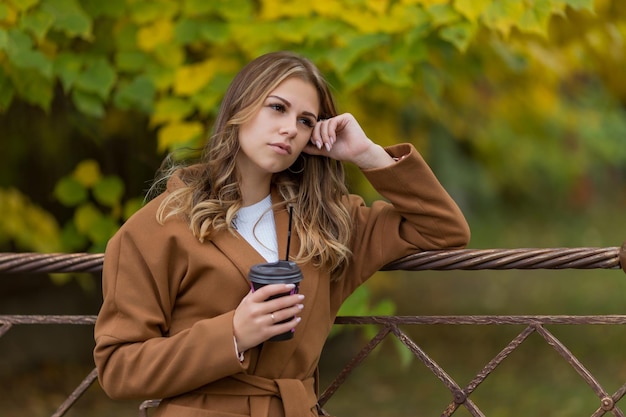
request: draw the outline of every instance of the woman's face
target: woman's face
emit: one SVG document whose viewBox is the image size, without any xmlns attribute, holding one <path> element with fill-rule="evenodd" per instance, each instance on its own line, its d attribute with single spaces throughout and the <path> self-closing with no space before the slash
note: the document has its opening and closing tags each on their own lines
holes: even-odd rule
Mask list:
<svg viewBox="0 0 626 417">
<path fill-rule="evenodd" d="M 289 78 L 284 81 L 274 90 L 269 93 L 258 112 L 247 122 L 241 125 L 239 131 L 240 151 L 237 156 L 238 168 L 243 176 L 270 176 L 274 173 L 280 172 L 292 165 L 309 141 L 318 117 L 320 104 L 317 91 L 312 84 L 299 78 Z"/>
</svg>

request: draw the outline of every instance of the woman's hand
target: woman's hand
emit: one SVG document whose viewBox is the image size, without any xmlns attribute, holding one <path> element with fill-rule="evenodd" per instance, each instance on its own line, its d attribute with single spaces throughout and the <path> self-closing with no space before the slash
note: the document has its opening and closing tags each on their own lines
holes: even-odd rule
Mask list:
<svg viewBox="0 0 626 417">
<path fill-rule="evenodd" d="M 303 308 L 302 301 L 305 295 L 297 294 L 281 296 L 271 300 L 266 300 L 272 296 L 288 293 L 293 290 L 295 284 L 273 284 L 265 286 L 247 294 L 236 309 L 233 320 L 234 334 L 239 352 L 243 352 L 279 334 L 289 331 L 297 326 L 301 319 L 297 316 Z M 284 320 L 289 320 L 285 323 L 279 323 Z"/>
<path fill-rule="evenodd" d="M 318 121 L 315 126 L 309 143 L 302 151 L 309 154 L 327 156 L 337 160 L 352 162 L 362 169 L 381 168 L 394 163 L 392 159 L 381 146 L 376 144 L 368 138 L 353 115 L 346 113 L 328 119 Z"/>
</svg>

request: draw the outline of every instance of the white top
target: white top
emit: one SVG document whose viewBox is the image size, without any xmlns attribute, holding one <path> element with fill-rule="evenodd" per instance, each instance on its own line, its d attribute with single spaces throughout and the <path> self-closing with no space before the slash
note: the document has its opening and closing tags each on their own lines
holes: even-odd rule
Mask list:
<svg viewBox="0 0 626 417">
<path fill-rule="evenodd" d="M 263 256 L 267 262 L 275 262 L 279 260 L 275 223 L 272 208 L 271 195 L 269 195 L 262 200 L 250 206 L 244 207 L 238 211 L 234 224 L 237 231 L 256 251 Z"/>
</svg>

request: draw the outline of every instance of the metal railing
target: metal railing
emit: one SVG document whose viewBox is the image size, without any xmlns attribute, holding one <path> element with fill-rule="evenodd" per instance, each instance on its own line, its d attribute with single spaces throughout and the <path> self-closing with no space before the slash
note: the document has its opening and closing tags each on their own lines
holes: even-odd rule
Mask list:
<svg viewBox="0 0 626 417">
<path fill-rule="evenodd" d="M 617 404 L 626 393 L 626 381 L 615 393 L 609 393 L 569 349 L 544 326 L 551 324 L 582 325 L 626 325 L 626 315 L 570 316 L 557 315 L 541 316 L 394 316 L 338 317 L 334 324 L 376 324 L 383 327 L 366 345 L 340 372 L 320 396 L 319 401 L 321 413 L 325 413 L 323 407 L 350 375 L 388 335 L 392 335 L 402 342 L 449 390 L 452 400 L 442 412 L 441 416 L 450 416 L 463 405 L 472 416 L 485 416 L 470 397 L 479 385 L 514 351 L 533 333 L 538 334 L 563 357 L 593 391 L 599 400 L 598 407 L 591 417 L 598 417 L 610 413 L 615 416 L 626 416 Z M 424 252 L 408 256 L 385 266 L 382 270 L 497 270 L 520 269 L 619 269 L 626 271 L 626 243 L 620 247 L 587 248 L 472 249 Z M 524 325 L 524 330 L 515 337 L 472 378 L 469 384 L 462 387 L 398 326 L 415 324 Z M 98 272 L 102 270 L 103 254 L 84 254 L 0 253 L 0 274 L 27 273 Z M 96 316 L 48 315 L 0 315 L 0 337 L 4 336 L 14 325 L 40 324 L 94 325 Z M 63 416 L 98 378 L 94 368 L 56 410 L 52 416 L 57 417 Z M 139 414 L 147 417 L 147 409 L 157 405 L 159 400 L 150 400 L 140 404 Z"/>
</svg>

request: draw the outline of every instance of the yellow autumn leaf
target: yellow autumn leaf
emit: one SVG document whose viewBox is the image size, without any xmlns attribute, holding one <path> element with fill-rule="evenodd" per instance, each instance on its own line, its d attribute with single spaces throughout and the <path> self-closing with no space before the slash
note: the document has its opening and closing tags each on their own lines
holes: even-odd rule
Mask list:
<svg viewBox="0 0 626 417">
<path fill-rule="evenodd" d="M 366 3 L 367 8 L 377 14 L 381 15 L 386 14 L 389 8 L 389 0 L 367 0 Z"/>
<path fill-rule="evenodd" d="M 165 97 L 158 100 L 155 104 L 154 112 L 151 116 L 150 123 L 151 126 L 156 126 L 161 124 L 181 121 L 192 113 L 194 109 L 193 105 L 190 101 L 176 97 Z"/>
<path fill-rule="evenodd" d="M 389 11 L 386 15 L 380 17 L 381 23 L 380 28 L 380 32 L 392 34 L 394 33 L 399 34 L 412 30 L 413 28 L 421 26 L 427 23 L 432 18 L 421 8 L 414 5 L 408 5 L 397 3 L 392 5 Z"/>
<path fill-rule="evenodd" d="M 166 125 L 160 129 L 157 136 L 158 140 L 158 151 L 162 152 L 175 149 L 179 146 L 187 143 L 200 136 L 204 129 L 202 124 L 198 122 L 174 122 Z"/>
<path fill-rule="evenodd" d="M 345 22 L 355 27 L 361 34 L 376 33 L 381 31 L 381 19 L 369 11 L 364 9 L 351 9 L 348 13 L 344 13 L 340 18 Z"/>
<path fill-rule="evenodd" d="M 513 26 L 518 24 L 522 18 L 526 10 L 525 3 L 518 0 L 499 0 L 501 1 L 491 3 L 484 12 L 484 21 L 487 26 L 500 32 L 507 38 Z"/>
<path fill-rule="evenodd" d="M 402 5 L 403 4 L 412 5 L 422 5 L 428 7 L 435 5 L 443 4 L 447 4 L 451 1 L 449 0 L 401 0 Z"/>
<path fill-rule="evenodd" d="M 545 116 L 554 114 L 559 110 L 560 100 L 558 89 L 545 84 L 536 83 L 533 88 L 529 89 L 527 99 L 530 107 L 537 113 Z"/>
<path fill-rule="evenodd" d="M 98 182 L 102 175 L 100 169 L 98 162 L 91 159 L 81 161 L 78 165 L 77 165 L 72 174 L 72 177 L 88 189 Z"/>
<path fill-rule="evenodd" d="M 341 18 L 346 12 L 346 5 L 342 1 L 334 0 L 330 0 L 326 2 L 315 2 L 317 1 L 310 2 L 313 11 L 321 16 L 332 18 Z"/>
<path fill-rule="evenodd" d="M 454 0 L 454 9 L 460 13 L 465 17 L 472 22 L 476 22 L 476 21 L 481 15 L 493 0 Z"/>
<path fill-rule="evenodd" d="M 17 22 L 18 15 L 18 11 L 9 3 L 7 4 L 0 4 L 0 7 L 3 7 L 2 19 L 0 19 L 0 21 L 7 23 L 7 24 L 12 26 L 13 25 Z"/>
<path fill-rule="evenodd" d="M 536 3 L 532 5 L 528 5 L 523 15 L 517 24 L 517 27 L 522 31 L 528 33 L 534 33 L 546 38 L 548 37 L 548 29 L 549 21 L 551 17 L 550 8 L 543 4 L 538 4 Z"/>
<path fill-rule="evenodd" d="M 298 0 L 262 0 L 259 17 L 264 20 L 276 20 L 285 17 L 298 17 L 309 16 L 312 12 L 312 2 L 305 2 Z"/>
<path fill-rule="evenodd" d="M 218 68 L 218 61 L 214 60 L 210 60 L 197 64 L 180 67 L 176 72 L 174 82 L 174 91 L 177 95 L 186 96 L 192 95 L 204 87 L 215 75 Z"/>
<path fill-rule="evenodd" d="M 141 28 L 137 34 L 137 43 L 140 48 L 145 51 L 152 51 L 159 45 L 165 44 L 171 41 L 173 37 L 174 30 L 172 21 L 168 19 L 159 19 Z"/>
</svg>

